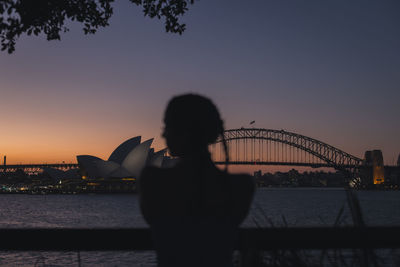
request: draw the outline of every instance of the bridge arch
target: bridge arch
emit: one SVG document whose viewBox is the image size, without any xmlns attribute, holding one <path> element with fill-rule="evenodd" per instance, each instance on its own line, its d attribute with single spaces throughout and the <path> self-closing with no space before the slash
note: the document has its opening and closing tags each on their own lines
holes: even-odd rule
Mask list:
<svg viewBox="0 0 400 267">
<path fill-rule="evenodd" d="M 311 166 L 318 167 L 332 167 L 339 170 L 347 170 L 357 168 L 363 164 L 363 160 L 321 141 L 299 134 L 283 130 L 279 130 L 258 128 L 241 128 L 239 129 L 232 129 L 224 131 L 224 137 L 228 144 L 228 147 L 232 148 L 232 143 L 236 142 L 236 150 L 238 145 L 237 146 L 238 141 L 245 142 L 248 140 L 252 140 L 254 146 L 254 142 L 262 143 L 263 141 L 267 141 L 289 146 L 308 153 L 319 160 L 318 162 L 310 162 L 307 164 L 300 162 L 285 165 Z M 221 158 L 215 161 L 223 165 L 223 161 Z M 235 161 L 237 164 L 244 163 L 243 159 L 240 161 Z M 267 164 L 270 162 L 266 161 L 264 162 L 259 162 L 259 164 Z M 216 143 L 222 142 L 222 138 L 219 138 Z M 279 161 L 274 160 L 276 164 L 279 165 Z M 239 153 L 247 153 L 242 151 Z M 259 150 L 263 149 L 262 146 Z"/>
</svg>

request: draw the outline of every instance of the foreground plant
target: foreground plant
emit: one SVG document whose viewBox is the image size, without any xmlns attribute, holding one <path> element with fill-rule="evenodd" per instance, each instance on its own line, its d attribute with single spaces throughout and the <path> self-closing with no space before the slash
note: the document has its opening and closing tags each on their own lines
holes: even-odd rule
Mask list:
<svg viewBox="0 0 400 267">
<path fill-rule="evenodd" d="M 400 266 L 400 255 L 398 249 L 383 250 L 361 249 L 333 249 L 311 250 L 277 250 L 270 251 L 250 251 L 250 257 L 254 257 L 246 262 L 241 261 L 241 266 L 284 267 L 359 267 L 372 267 L 395 266 Z M 366 227 L 360 203 L 355 191 L 346 188 L 346 201 L 350 212 L 353 226 L 362 228 Z M 347 222 L 345 214 L 345 202 L 339 210 L 332 227 L 340 227 Z M 276 228 L 276 224 L 269 218 L 265 214 L 259 206 L 255 207 L 262 212 L 258 214 L 263 217 L 262 220 L 268 222 L 271 228 Z M 282 215 L 282 223 L 279 227 L 289 227 L 286 219 Z M 258 221 L 253 217 L 253 221 L 258 228 L 262 228 Z"/>
</svg>

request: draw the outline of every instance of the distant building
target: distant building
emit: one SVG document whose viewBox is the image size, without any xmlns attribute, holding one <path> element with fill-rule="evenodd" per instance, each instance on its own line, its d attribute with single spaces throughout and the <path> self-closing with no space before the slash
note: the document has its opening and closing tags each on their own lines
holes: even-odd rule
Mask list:
<svg viewBox="0 0 400 267">
<path fill-rule="evenodd" d="M 374 185 L 383 184 L 384 182 L 384 165 L 382 151 L 380 150 L 374 150 L 370 151 L 366 151 L 365 154 L 365 160 L 366 166 L 371 168 L 371 170 L 367 176 L 372 178 L 372 182 Z"/>
<path fill-rule="evenodd" d="M 257 170 L 259 171 L 255 171 L 253 176 L 256 178 L 260 178 L 262 175 L 262 174 L 261 170 Z"/>
</svg>

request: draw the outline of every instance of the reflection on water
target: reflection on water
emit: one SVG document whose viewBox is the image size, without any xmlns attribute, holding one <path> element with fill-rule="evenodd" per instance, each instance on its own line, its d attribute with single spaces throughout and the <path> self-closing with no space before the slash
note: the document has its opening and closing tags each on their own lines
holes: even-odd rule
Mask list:
<svg viewBox="0 0 400 267">
<path fill-rule="evenodd" d="M 348 208 L 345 191 L 343 189 L 327 188 L 287 188 L 265 189 L 263 188 L 258 190 L 250 215 L 247 219 L 246 226 L 253 226 L 251 223 L 255 221 L 262 225 L 270 226 L 270 223 L 264 221 L 266 216 L 275 224 L 282 225 L 284 217 L 289 226 L 316 226 L 320 225 L 328 226 L 333 224 L 338 214 L 341 207 L 344 206 L 344 225 L 352 225 L 351 215 Z M 400 191 L 357 191 L 357 193 L 367 225 L 400 225 Z"/>
<path fill-rule="evenodd" d="M 0 228 L 43 227 L 111 227 L 146 227 L 146 223 L 141 216 L 136 195 L 0 195 Z M 343 216 L 344 224 L 351 224 L 351 217 L 347 208 L 344 190 L 338 189 L 283 188 L 269 189 L 264 188 L 258 190 L 250 213 L 242 227 L 271 226 L 281 226 L 285 224 L 291 226 L 332 225 L 341 207 L 345 204 L 345 210 Z M 358 194 L 366 222 L 370 225 L 400 225 L 400 191 L 359 191 Z M 0 265 L 25 266 L 43 265 L 43 261 L 48 266 L 77 266 L 78 261 L 77 252 L 0 252 Z M 155 255 L 151 252 L 81 252 L 80 257 L 82 266 L 155 266 Z"/>
</svg>

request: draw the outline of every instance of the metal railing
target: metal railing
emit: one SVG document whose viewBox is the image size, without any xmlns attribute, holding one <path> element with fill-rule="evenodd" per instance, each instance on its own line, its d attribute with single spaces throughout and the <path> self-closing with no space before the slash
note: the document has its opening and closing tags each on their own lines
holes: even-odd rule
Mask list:
<svg viewBox="0 0 400 267">
<path fill-rule="evenodd" d="M 368 248 L 372 249 L 385 248 L 400 248 L 400 227 L 326 227 L 304 228 L 240 228 L 236 249 L 240 251 L 250 249 L 266 250 L 289 249 L 305 249 Z M 93 251 L 154 250 L 150 229 L 146 228 L 133 229 L 129 228 L 114 229 L 106 228 L 81 229 L 69 228 L 62 228 L 42 229 L 38 228 L 28 229 L 14 229 L 0 229 L 0 250 L 29 251 Z"/>
</svg>

